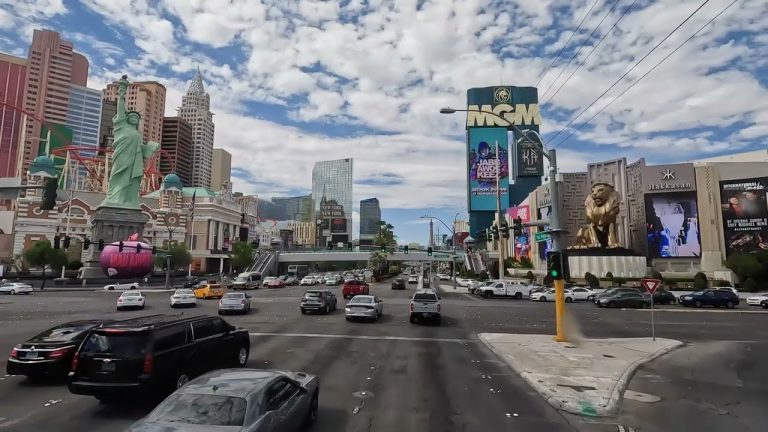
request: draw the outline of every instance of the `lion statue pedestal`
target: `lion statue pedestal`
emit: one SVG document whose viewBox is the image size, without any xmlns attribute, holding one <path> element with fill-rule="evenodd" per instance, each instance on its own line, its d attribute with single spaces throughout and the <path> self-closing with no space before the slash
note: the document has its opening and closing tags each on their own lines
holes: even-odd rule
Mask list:
<svg viewBox="0 0 768 432">
<path fill-rule="evenodd" d="M 605 183 L 595 183 L 585 201 L 585 211 L 588 224 L 580 228 L 577 234 L 576 243 L 570 247 L 567 253 L 570 272 L 574 277 L 583 277 L 586 271 L 602 278 L 609 272 L 616 277 L 644 277 L 647 273 L 647 267 L 646 258 L 629 249 L 622 247 L 618 239 L 616 223 L 616 219 L 620 211 L 621 196 L 612 185 Z"/>
</svg>

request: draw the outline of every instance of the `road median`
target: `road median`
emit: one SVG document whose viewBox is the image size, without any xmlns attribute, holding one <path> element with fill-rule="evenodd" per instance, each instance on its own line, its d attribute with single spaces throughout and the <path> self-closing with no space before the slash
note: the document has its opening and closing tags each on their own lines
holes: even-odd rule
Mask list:
<svg viewBox="0 0 768 432">
<path fill-rule="evenodd" d="M 658 338 L 654 341 L 650 338 L 583 339 L 576 343 L 558 343 L 549 335 L 534 335 L 491 333 L 482 333 L 477 336 L 484 344 L 525 380 L 554 407 L 575 414 L 587 416 L 612 416 L 617 413 L 624 390 L 637 367 L 682 345 L 680 341 Z"/>
</svg>

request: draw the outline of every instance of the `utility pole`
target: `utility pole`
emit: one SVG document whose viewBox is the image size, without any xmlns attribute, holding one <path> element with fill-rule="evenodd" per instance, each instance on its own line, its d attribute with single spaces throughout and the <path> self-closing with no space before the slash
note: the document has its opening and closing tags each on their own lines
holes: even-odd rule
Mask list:
<svg viewBox="0 0 768 432">
<path fill-rule="evenodd" d="M 496 225 L 499 229 L 501 228 L 502 214 L 501 200 L 500 179 L 501 162 L 500 157 L 500 145 L 497 139 L 495 144 L 496 168 L 496 204 L 497 208 L 496 219 Z M 499 277 L 500 280 L 504 280 L 505 273 L 504 264 L 504 246 L 503 237 L 500 233 L 498 240 Z"/>
</svg>

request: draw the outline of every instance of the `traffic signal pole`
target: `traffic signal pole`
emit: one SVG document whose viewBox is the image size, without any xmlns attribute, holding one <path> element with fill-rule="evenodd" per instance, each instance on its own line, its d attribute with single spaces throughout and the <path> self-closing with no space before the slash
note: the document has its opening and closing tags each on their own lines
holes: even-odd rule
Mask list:
<svg viewBox="0 0 768 432">
<path fill-rule="evenodd" d="M 559 194 L 559 188 L 557 180 L 557 169 L 556 152 L 554 149 L 550 149 L 547 156 L 549 160 L 549 179 L 551 202 L 551 211 L 550 226 L 553 252 L 562 252 L 563 248 L 560 236 L 561 234 L 561 219 L 558 200 Z M 558 342 L 567 342 L 564 329 L 565 297 L 564 299 L 565 275 L 561 273 L 564 267 L 561 262 L 559 267 L 561 272 L 559 276 L 554 279 L 555 295 L 556 329 L 556 334 L 554 340 Z M 560 256 L 561 259 L 567 259 L 567 257 Z"/>
</svg>

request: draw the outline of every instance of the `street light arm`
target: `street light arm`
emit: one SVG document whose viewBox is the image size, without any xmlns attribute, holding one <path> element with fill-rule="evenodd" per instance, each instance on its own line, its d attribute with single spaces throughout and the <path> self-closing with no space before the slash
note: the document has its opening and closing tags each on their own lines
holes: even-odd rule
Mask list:
<svg viewBox="0 0 768 432">
<path fill-rule="evenodd" d="M 453 229 L 442 220 L 439 218 L 438 217 L 425 215 L 419 218 L 426 219 L 435 219 L 442 223 L 451 233 L 453 235 L 455 235 L 455 233 Z"/>
<path fill-rule="evenodd" d="M 477 112 L 490 115 L 496 118 L 501 120 L 514 129 L 514 130 L 525 138 L 525 140 L 537 147 L 538 150 L 540 150 L 545 158 L 550 159 L 550 157 L 544 148 L 543 142 L 537 142 L 529 138 L 528 135 L 512 122 L 491 111 L 477 110 L 457 109 L 448 107 L 440 108 L 440 114 L 452 114 L 458 112 Z"/>
</svg>

